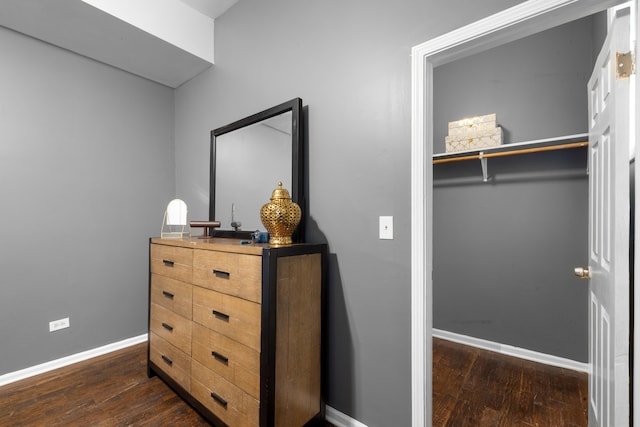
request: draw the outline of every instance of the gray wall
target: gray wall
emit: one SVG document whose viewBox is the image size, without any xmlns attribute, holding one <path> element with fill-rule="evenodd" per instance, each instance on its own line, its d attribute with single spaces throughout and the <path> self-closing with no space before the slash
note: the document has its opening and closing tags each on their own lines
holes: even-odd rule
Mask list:
<svg viewBox="0 0 640 427">
<path fill-rule="evenodd" d="M 209 130 L 298 96 L 308 105 L 309 241 L 328 241 L 331 257 L 328 297 L 327 401 L 330 405 L 369 426 L 408 426 L 411 418 L 410 325 L 410 185 L 411 46 L 520 2 L 511 0 L 495 0 L 480 2 L 434 0 L 368 1 L 241 0 L 215 22 L 215 66 L 176 90 L 176 141 L 177 195 L 186 200 L 194 218 L 207 218 Z M 394 215 L 394 241 L 378 240 L 378 216 Z"/>
<path fill-rule="evenodd" d="M 174 195 L 188 202 L 190 219 L 207 219 L 209 192 L 209 130 L 300 95 L 308 107 L 309 241 L 328 241 L 331 254 L 328 300 L 328 404 L 371 427 L 410 425 L 411 410 L 410 333 L 410 49 L 414 45 L 511 6 L 520 0 L 490 0 L 480 3 L 463 0 L 339 1 L 305 2 L 297 0 L 241 0 L 216 22 L 216 66 L 174 91 L 5 30 L 0 30 L 0 46 L 3 56 L 0 71 L 1 99 L 0 198 L 14 209 L 1 211 L 0 221 L 7 226 L 0 247 L 1 290 L 0 307 L 0 374 L 147 332 L 147 237 L 158 234 L 165 205 Z M 395 240 L 383 242 L 377 238 L 379 215 L 395 216 Z M 47 330 L 48 320 L 71 317 L 71 328 L 51 335 Z"/>
<path fill-rule="evenodd" d="M 148 236 L 159 234 L 164 207 L 175 193 L 173 126 L 173 93 L 170 89 L 0 27 L 0 50 L 2 57 L 0 73 L 0 223 L 3 228 L 0 239 L 0 375 L 146 333 L 148 290 Z M 48 332 L 48 322 L 70 316 L 71 328 L 52 333 Z"/>
<path fill-rule="evenodd" d="M 483 184 L 479 161 L 434 165 L 434 327 L 440 329 L 580 361 L 587 362 L 587 286 L 572 275 L 573 267 L 587 263 L 588 179 L 586 172 L 586 148 L 549 153 L 489 159 L 490 182 Z M 443 152 L 448 121 L 472 115 L 495 113 L 504 130 L 505 144 L 587 132 L 587 83 L 595 57 L 594 20 L 589 17 L 438 68 L 434 73 L 435 152 Z"/>
</svg>

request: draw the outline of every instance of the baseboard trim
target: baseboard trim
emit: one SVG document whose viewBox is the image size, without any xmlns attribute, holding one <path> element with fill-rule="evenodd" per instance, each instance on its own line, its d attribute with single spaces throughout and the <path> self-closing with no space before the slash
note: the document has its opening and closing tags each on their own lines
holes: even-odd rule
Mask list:
<svg viewBox="0 0 640 427">
<path fill-rule="evenodd" d="M 589 364 L 538 352 L 513 346 L 503 344 L 451 332 L 433 328 L 432 331 L 432 336 L 438 338 L 487 350 L 544 364 L 586 373 L 590 373 Z"/>
<path fill-rule="evenodd" d="M 47 372 L 76 363 L 95 357 L 99 356 L 144 342 L 148 341 L 148 334 L 143 334 L 138 336 L 129 338 L 121 341 L 109 344 L 65 357 L 47 362 L 17 371 L 8 373 L 0 376 L 0 386 L 1 386 Z"/>
<path fill-rule="evenodd" d="M 366 425 L 333 408 L 327 405 L 325 409 L 325 419 L 329 422 L 337 427 L 367 427 Z"/>
</svg>

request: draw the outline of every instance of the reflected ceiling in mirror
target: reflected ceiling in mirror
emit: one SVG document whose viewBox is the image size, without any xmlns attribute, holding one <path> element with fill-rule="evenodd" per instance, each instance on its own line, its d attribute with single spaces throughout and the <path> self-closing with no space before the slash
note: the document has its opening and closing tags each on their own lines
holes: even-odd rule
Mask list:
<svg viewBox="0 0 640 427">
<path fill-rule="evenodd" d="M 242 237 L 257 230 L 266 231 L 260 219 L 260 208 L 269 201 L 272 192 L 281 180 L 284 187 L 289 190 L 293 201 L 301 205 L 304 217 L 301 133 L 301 100 L 298 98 L 212 131 L 211 146 L 211 169 L 210 220 L 221 221 L 221 229 L 212 231 L 214 236 Z M 297 241 L 301 241 L 302 233 L 298 232 Z M 304 226 L 301 221 L 300 229 Z"/>
</svg>

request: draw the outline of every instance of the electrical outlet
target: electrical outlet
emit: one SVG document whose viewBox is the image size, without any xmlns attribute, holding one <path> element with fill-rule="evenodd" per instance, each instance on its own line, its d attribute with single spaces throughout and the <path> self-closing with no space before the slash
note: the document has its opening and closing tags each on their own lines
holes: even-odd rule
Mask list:
<svg viewBox="0 0 640 427">
<path fill-rule="evenodd" d="M 70 327 L 70 323 L 69 318 L 65 318 L 57 320 L 56 320 L 49 322 L 49 331 L 51 332 L 66 328 Z"/>
</svg>

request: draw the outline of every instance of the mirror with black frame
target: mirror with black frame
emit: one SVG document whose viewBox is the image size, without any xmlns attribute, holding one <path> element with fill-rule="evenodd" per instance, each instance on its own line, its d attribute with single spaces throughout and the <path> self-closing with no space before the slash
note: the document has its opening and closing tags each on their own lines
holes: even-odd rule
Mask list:
<svg viewBox="0 0 640 427">
<path fill-rule="evenodd" d="M 210 201 L 209 216 L 210 221 L 220 221 L 221 227 L 210 231 L 211 237 L 231 237 L 245 239 L 250 239 L 253 232 L 266 230 L 260 219 L 260 209 L 268 200 L 280 181 L 289 192 L 292 200 L 300 205 L 302 212 L 302 218 L 292 238 L 294 242 L 304 242 L 304 226 L 306 214 L 304 193 L 302 99 L 296 98 L 289 101 L 211 131 Z"/>
</svg>

